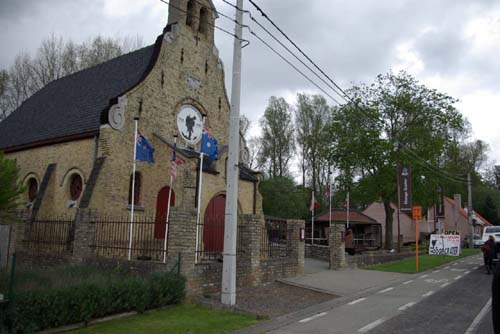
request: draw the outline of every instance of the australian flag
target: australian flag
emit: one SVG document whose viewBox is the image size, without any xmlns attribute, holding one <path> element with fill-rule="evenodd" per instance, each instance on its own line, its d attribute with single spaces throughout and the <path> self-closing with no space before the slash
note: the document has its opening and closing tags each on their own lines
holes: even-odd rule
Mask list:
<svg viewBox="0 0 500 334">
<path fill-rule="evenodd" d="M 218 158 L 218 143 L 216 139 L 209 133 L 207 129 L 204 129 L 203 132 L 201 143 L 201 152 L 207 155 L 210 163 Z"/>
<path fill-rule="evenodd" d="M 136 145 L 136 155 L 135 160 L 140 161 L 148 162 L 150 163 L 154 163 L 154 149 L 144 136 L 140 135 L 138 135 Z"/>
</svg>

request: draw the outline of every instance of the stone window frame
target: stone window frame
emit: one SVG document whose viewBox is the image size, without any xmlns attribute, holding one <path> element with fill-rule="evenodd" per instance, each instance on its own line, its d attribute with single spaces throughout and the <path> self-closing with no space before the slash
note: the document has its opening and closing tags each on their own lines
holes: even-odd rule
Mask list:
<svg viewBox="0 0 500 334">
<path fill-rule="evenodd" d="M 193 28 L 195 23 L 195 19 L 194 21 L 196 9 L 195 0 L 189 0 L 186 5 L 186 18 L 185 22 L 186 26 Z"/>
<path fill-rule="evenodd" d="M 199 11 L 199 15 L 198 32 L 205 35 L 208 33 L 209 17 L 208 9 L 206 7 L 202 6 Z"/>
<path fill-rule="evenodd" d="M 76 202 L 80 199 L 83 193 L 84 185 L 84 181 L 82 177 L 79 173 L 72 173 L 69 178 L 68 188 L 69 192 L 69 196 L 71 201 Z"/>
<path fill-rule="evenodd" d="M 40 178 L 34 172 L 30 172 L 24 177 L 23 184 L 26 189 L 26 195 L 27 205 L 28 207 L 32 206 L 40 189 Z M 37 186 L 37 190 L 35 195 L 32 200 L 29 192 L 30 188 L 29 182 L 32 180 L 36 181 Z"/>
<path fill-rule="evenodd" d="M 65 196 L 68 198 L 67 205 L 68 208 L 72 208 L 76 207 L 77 203 L 81 198 L 85 189 L 86 179 L 82 171 L 75 167 L 68 169 L 68 170 L 63 177 L 60 186 L 65 189 Z M 79 176 L 82 180 L 82 184 L 81 191 L 78 198 L 76 200 L 72 199 L 71 190 L 71 183 L 73 178 L 75 174 Z"/>
</svg>

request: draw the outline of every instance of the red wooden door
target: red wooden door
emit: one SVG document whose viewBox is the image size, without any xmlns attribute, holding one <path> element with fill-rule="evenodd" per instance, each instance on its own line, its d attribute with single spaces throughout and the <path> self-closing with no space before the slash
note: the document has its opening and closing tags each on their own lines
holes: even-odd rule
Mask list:
<svg viewBox="0 0 500 334">
<path fill-rule="evenodd" d="M 154 235 L 156 239 L 164 239 L 165 235 L 166 227 L 166 220 L 168 203 L 169 189 L 171 189 L 167 186 L 162 188 L 158 194 L 157 198 L 156 213 L 155 224 Z M 172 208 L 175 204 L 175 193 L 172 189 L 170 204 Z"/>
<path fill-rule="evenodd" d="M 224 247 L 224 232 L 225 210 L 225 202 L 226 198 L 225 195 L 217 195 L 210 201 L 206 209 L 204 217 L 203 237 L 204 249 L 205 252 L 222 252 Z"/>
</svg>

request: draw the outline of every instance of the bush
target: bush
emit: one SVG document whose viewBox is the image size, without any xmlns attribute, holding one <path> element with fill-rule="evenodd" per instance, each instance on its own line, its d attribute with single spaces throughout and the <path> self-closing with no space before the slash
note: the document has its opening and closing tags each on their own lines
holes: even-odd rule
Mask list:
<svg viewBox="0 0 500 334">
<path fill-rule="evenodd" d="M 145 278 L 129 276 L 119 278 L 111 275 L 106 279 L 101 279 L 77 285 L 39 290 L 20 292 L 16 293 L 14 300 L 4 312 L 0 310 L 0 332 L 15 333 L 26 333 L 81 322 L 86 322 L 91 319 L 117 313 L 131 311 L 143 312 L 148 309 L 174 304 L 181 302 L 185 294 L 185 279 L 171 273 L 157 273 Z"/>
</svg>

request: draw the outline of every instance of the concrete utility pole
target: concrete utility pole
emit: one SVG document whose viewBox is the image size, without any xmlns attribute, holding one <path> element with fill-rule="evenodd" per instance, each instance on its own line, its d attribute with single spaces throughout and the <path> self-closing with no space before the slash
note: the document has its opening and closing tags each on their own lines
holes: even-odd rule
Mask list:
<svg viewBox="0 0 500 334">
<path fill-rule="evenodd" d="M 233 67 L 230 120 L 229 139 L 227 170 L 227 181 L 225 215 L 224 244 L 222 287 L 221 302 L 226 305 L 234 305 L 236 302 L 236 252 L 237 230 L 237 204 L 238 198 L 239 160 L 239 124 L 240 102 L 241 78 L 242 33 L 243 13 L 243 0 L 237 0 L 234 47 L 233 52 Z"/>
<path fill-rule="evenodd" d="M 469 248 L 473 248 L 474 247 L 473 240 L 474 242 L 473 236 L 474 238 L 474 229 L 472 216 L 473 212 L 472 203 L 472 188 L 471 177 L 471 173 L 468 173 L 467 177 L 468 189 L 468 208 L 467 212 L 468 218 L 468 223 L 470 224 L 471 230 L 471 234 L 469 240 Z"/>
</svg>

